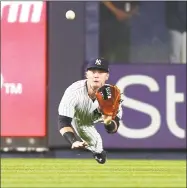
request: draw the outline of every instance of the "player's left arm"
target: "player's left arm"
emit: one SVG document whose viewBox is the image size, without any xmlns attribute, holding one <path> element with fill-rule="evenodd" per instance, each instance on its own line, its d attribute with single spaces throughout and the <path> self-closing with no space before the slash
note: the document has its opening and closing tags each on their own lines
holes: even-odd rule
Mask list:
<svg viewBox="0 0 187 188">
<path fill-rule="evenodd" d="M 111 116 L 107 116 L 103 115 L 104 125 L 107 132 L 111 134 L 116 133 L 119 127 L 121 118 L 122 118 L 122 107 L 120 103 L 118 112 L 116 116 L 113 120 L 112 120 Z"/>
<path fill-rule="evenodd" d="M 105 84 L 105 85 L 98 89 L 98 90 L 96 93 L 96 97 L 99 104 L 99 107 L 102 114 L 103 114 L 102 117 L 106 131 L 109 133 L 116 133 L 118 129 L 121 117 L 122 117 L 122 109 L 121 104 L 123 100 L 121 98 L 121 94 L 122 94 L 120 90 L 117 86 L 108 84 Z"/>
</svg>

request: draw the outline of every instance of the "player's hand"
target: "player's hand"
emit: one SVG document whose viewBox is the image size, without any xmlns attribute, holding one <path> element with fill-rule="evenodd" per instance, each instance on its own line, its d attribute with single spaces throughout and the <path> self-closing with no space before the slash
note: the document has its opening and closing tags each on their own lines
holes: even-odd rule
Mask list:
<svg viewBox="0 0 187 188">
<path fill-rule="evenodd" d="M 112 116 L 102 115 L 102 116 L 104 123 L 104 124 L 109 125 L 110 124 L 112 120 Z"/>
<path fill-rule="evenodd" d="M 77 141 L 73 143 L 71 147 L 71 149 L 86 148 L 84 147 L 88 146 L 87 142 L 83 141 L 84 142 Z"/>
</svg>

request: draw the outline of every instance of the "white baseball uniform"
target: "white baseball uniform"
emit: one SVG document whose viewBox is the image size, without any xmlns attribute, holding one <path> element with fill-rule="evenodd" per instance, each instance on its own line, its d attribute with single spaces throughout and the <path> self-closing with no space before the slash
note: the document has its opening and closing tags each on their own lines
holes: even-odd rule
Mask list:
<svg viewBox="0 0 187 188">
<path fill-rule="evenodd" d="M 87 149 L 93 152 L 100 153 L 103 151 L 103 146 L 102 139 L 95 127 L 94 124 L 100 121 L 102 121 L 101 116 L 99 112 L 99 105 L 97 100 L 93 101 L 88 95 L 87 87 L 86 84 L 86 80 L 81 80 L 74 83 L 67 88 L 60 102 L 58 110 L 59 114 L 59 115 L 66 116 L 72 118 L 72 125 L 77 134 L 81 139 L 87 141 L 88 145 Z M 118 113 L 117 115 L 121 120 L 122 113 L 121 105 Z"/>
</svg>

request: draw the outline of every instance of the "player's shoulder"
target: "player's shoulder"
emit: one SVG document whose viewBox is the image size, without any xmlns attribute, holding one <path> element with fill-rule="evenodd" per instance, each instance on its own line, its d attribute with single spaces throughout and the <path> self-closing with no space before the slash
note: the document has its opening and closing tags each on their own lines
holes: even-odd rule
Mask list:
<svg viewBox="0 0 187 188">
<path fill-rule="evenodd" d="M 70 85 L 67 89 L 67 90 L 75 92 L 77 91 L 84 90 L 84 89 L 86 85 L 86 80 L 79 80 L 75 82 Z"/>
</svg>

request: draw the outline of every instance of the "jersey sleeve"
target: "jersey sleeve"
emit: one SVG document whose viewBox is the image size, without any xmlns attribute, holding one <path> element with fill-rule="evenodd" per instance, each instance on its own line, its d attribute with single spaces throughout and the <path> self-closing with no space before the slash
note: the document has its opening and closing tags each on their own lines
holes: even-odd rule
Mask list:
<svg viewBox="0 0 187 188">
<path fill-rule="evenodd" d="M 64 94 L 61 100 L 59 105 L 58 110 L 59 115 L 66 116 L 72 118 L 74 117 L 75 109 L 77 101 L 76 93 L 71 91 L 72 90 L 69 90 L 67 89 Z"/>
</svg>

